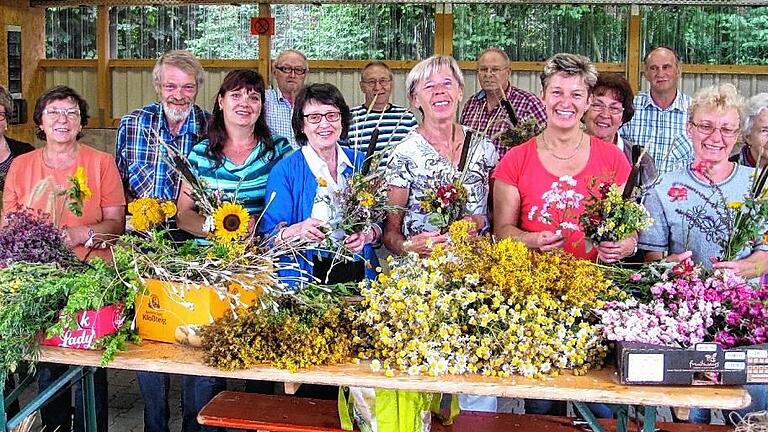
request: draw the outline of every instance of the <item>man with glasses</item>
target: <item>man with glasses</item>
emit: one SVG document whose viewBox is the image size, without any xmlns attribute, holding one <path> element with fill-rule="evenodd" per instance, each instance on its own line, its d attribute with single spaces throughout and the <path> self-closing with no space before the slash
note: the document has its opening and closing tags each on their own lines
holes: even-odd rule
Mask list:
<svg viewBox="0 0 768 432">
<path fill-rule="evenodd" d="M 460 123 L 486 135 L 494 144 L 501 158 L 509 148 L 501 144 L 499 136 L 511 127 L 511 119 L 501 104 L 501 100 L 505 99 L 509 101 L 518 120 L 523 121 L 530 117 L 534 117 L 542 128 L 546 126 L 546 113 L 543 104 L 540 99 L 530 92 L 512 86 L 510 82 L 511 70 L 511 63 L 509 57 L 503 50 L 496 48 L 488 48 L 483 51 L 478 58 L 477 76 L 482 90 L 472 96 L 465 104 L 460 117 Z"/>
<path fill-rule="evenodd" d="M 382 61 L 373 61 L 364 66 L 361 72 L 360 87 L 365 96 L 365 103 L 352 109 L 353 120 L 348 133 L 350 147 L 365 153 L 371 140 L 374 130 L 378 129 L 379 133 L 375 149 L 376 153 L 379 157 L 379 166 L 384 167 L 386 164 L 389 150 L 418 125 L 413 114 L 404 107 L 389 103 L 394 86 L 392 70 Z"/>
<path fill-rule="evenodd" d="M 298 50 L 289 49 L 282 52 L 274 61 L 272 70 L 277 86 L 266 90 L 265 101 L 266 120 L 271 132 L 286 137 L 294 148 L 298 148 L 291 124 L 296 95 L 303 88 L 306 76 L 309 70 L 306 56 Z"/>
<path fill-rule="evenodd" d="M 132 198 L 147 197 L 175 201 L 180 191 L 180 178 L 163 159 L 166 149 L 157 142 L 159 138 L 174 148 L 182 155 L 187 156 L 194 145 L 205 137 L 211 115 L 194 103 L 204 79 L 203 69 L 199 61 L 189 52 L 176 50 L 167 52 L 158 59 L 153 70 L 153 81 L 159 100 L 127 114 L 121 119 L 116 140 L 116 161 L 128 195 Z M 144 402 L 144 432 L 168 432 L 170 414 L 168 401 L 170 374 L 151 372 L 137 372 L 138 383 Z M 182 432 L 202 432 L 223 431 L 223 428 L 205 427 L 199 425 L 196 419 L 198 411 L 214 396 L 225 388 L 225 381 L 220 378 L 181 375 Z"/>
<path fill-rule="evenodd" d="M 693 160 L 692 145 L 686 133 L 686 125 L 691 98 L 679 90 L 679 83 L 682 73 L 682 68 L 677 53 L 669 47 L 659 47 L 651 50 L 644 59 L 644 76 L 649 84 L 649 91 L 638 93 L 634 100 L 635 116 L 621 128 L 620 133 L 623 138 L 639 145 L 648 147 L 648 152 L 653 158 L 659 174 L 667 173 Z"/>
</svg>

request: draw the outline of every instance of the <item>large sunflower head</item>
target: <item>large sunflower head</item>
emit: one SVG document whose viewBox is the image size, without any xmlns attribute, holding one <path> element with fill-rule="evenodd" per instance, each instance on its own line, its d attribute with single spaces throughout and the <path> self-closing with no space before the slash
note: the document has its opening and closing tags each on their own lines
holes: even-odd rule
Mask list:
<svg viewBox="0 0 768 432">
<path fill-rule="evenodd" d="M 248 231 L 249 215 L 246 209 L 242 205 L 234 203 L 225 203 L 214 211 L 213 215 L 214 223 L 214 230 L 213 235 L 215 239 L 221 242 L 229 242 L 238 240 L 245 236 Z"/>
</svg>

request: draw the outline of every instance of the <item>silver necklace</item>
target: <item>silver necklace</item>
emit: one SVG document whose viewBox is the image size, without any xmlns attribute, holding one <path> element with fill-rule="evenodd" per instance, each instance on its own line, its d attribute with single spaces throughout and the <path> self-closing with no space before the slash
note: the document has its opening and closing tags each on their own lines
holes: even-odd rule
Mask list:
<svg viewBox="0 0 768 432">
<path fill-rule="evenodd" d="M 577 146 L 574 149 L 573 153 L 568 156 L 563 157 L 556 154 L 553 150 L 548 140 L 545 139 L 545 143 L 547 146 L 547 148 L 553 157 L 559 160 L 565 161 L 574 158 L 577 154 L 582 144 L 584 133 L 582 129 Z"/>
</svg>

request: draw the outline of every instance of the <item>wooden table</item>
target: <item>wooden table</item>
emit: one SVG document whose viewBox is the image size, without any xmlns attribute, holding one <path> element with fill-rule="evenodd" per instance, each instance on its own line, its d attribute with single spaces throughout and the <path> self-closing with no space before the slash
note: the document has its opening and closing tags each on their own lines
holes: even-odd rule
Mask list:
<svg viewBox="0 0 768 432">
<path fill-rule="evenodd" d="M 202 351 L 187 347 L 146 341 L 141 346 L 132 345 L 127 352 L 119 353 L 109 368 L 241 379 L 260 380 L 293 383 L 309 383 L 348 386 L 359 386 L 432 392 L 486 395 L 503 397 L 566 400 L 577 402 L 595 402 L 625 405 L 690 407 L 736 409 L 748 406 L 750 402 L 749 394 L 741 387 L 714 386 L 706 387 L 646 386 L 632 386 L 620 384 L 614 368 L 609 367 L 580 376 L 567 374 L 536 380 L 517 376 L 503 379 L 478 376 L 448 376 L 434 377 L 399 374 L 392 378 L 387 378 L 381 373 L 373 373 L 366 364 L 350 364 L 315 368 L 294 373 L 284 370 L 268 367 L 263 367 L 227 372 L 203 365 L 201 361 Z M 85 351 L 42 346 L 39 361 L 90 367 L 99 366 L 101 352 Z M 655 409 L 646 411 L 646 418 L 655 424 Z M 654 411 L 652 418 L 648 418 L 650 411 Z"/>
</svg>

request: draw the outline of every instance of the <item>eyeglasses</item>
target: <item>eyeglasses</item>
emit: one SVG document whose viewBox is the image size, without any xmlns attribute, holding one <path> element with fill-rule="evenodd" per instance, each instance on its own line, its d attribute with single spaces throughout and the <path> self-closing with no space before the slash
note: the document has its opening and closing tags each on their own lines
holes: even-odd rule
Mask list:
<svg viewBox="0 0 768 432">
<path fill-rule="evenodd" d="M 486 74 L 495 75 L 507 69 L 506 68 L 492 67 L 481 67 L 477 69 L 477 70 L 479 74 Z"/>
<path fill-rule="evenodd" d="M 41 112 L 45 115 L 51 118 L 57 119 L 61 117 L 62 115 L 71 120 L 77 120 L 80 116 L 80 109 L 68 109 L 60 108 L 62 109 L 52 108 L 46 108 Z"/>
<path fill-rule="evenodd" d="M 438 87 L 442 87 L 447 90 L 452 89 L 454 85 L 454 81 L 450 79 L 446 79 L 441 82 L 427 81 L 421 88 L 421 90 L 428 93 L 432 93 L 437 91 Z"/>
<path fill-rule="evenodd" d="M 317 124 L 321 122 L 322 118 L 324 118 L 329 122 L 334 122 L 339 121 L 341 117 L 341 113 L 337 111 L 333 111 L 325 113 L 315 113 L 303 115 L 303 116 L 309 123 L 313 124 Z"/>
<path fill-rule="evenodd" d="M 231 92 L 226 95 L 234 102 L 238 103 L 243 100 L 251 104 L 256 104 L 261 102 L 261 97 L 259 93 L 255 91 L 253 91 L 246 93 L 243 91 L 238 92 Z"/>
<path fill-rule="evenodd" d="M 702 123 L 696 123 L 692 121 L 690 122 L 700 133 L 708 136 L 713 134 L 716 130 L 720 132 L 721 136 L 725 138 L 731 138 L 735 137 L 739 134 L 740 128 L 715 127 L 710 124 Z"/>
<path fill-rule="evenodd" d="M 607 110 L 609 114 L 614 115 L 619 115 L 623 113 L 624 109 L 623 107 L 615 106 L 607 106 L 603 104 L 597 103 L 593 103 L 590 107 L 592 111 L 597 113 L 601 113 Z"/>
<path fill-rule="evenodd" d="M 192 94 L 196 92 L 197 88 L 197 84 L 190 84 L 180 85 L 173 83 L 166 83 L 161 85 L 164 92 L 170 93 L 174 93 L 181 89 L 183 93 Z"/>
<path fill-rule="evenodd" d="M 275 66 L 275 68 L 285 74 L 289 74 L 292 72 L 297 75 L 300 76 L 304 75 L 307 71 L 307 68 L 301 67 L 279 66 Z"/>
<path fill-rule="evenodd" d="M 2 121 L 6 120 L 7 116 L 8 115 L 4 112 L 0 112 L 0 121 Z"/>
<path fill-rule="evenodd" d="M 363 85 L 370 87 L 374 87 L 377 84 L 381 85 L 379 86 L 384 86 L 388 85 L 392 82 L 392 78 L 381 78 L 379 79 L 372 79 L 362 80 Z"/>
</svg>

